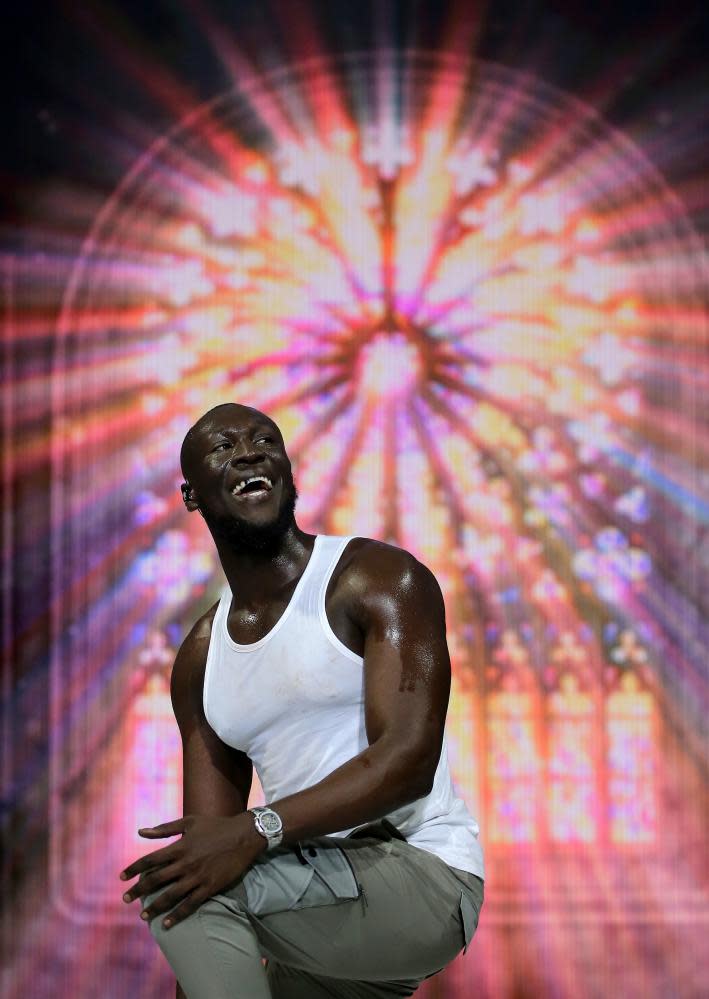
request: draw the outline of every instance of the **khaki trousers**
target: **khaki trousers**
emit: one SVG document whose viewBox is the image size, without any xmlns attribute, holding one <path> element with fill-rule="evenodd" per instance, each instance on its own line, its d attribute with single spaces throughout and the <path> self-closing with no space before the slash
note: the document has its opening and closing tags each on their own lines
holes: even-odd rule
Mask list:
<svg viewBox="0 0 709 999">
<path fill-rule="evenodd" d="M 188 999 L 325 999 L 377 999 L 412 995 L 421 981 L 441 970 L 469 943 L 476 928 L 483 899 L 483 881 L 476 876 L 450 867 L 437 857 L 393 837 L 383 826 L 375 825 L 346 838 L 325 837 L 262 855 L 236 886 L 206 901 L 195 914 L 166 931 L 159 916 L 150 927 Z"/>
</svg>

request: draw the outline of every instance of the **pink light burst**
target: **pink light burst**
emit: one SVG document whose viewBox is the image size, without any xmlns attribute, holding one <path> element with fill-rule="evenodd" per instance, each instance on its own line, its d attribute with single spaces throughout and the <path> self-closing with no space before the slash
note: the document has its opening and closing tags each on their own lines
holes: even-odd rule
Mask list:
<svg viewBox="0 0 709 999">
<path fill-rule="evenodd" d="M 53 797 L 57 825 L 68 827 L 65 719 L 91 688 L 97 650 L 119 677 L 130 670 L 134 630 L 186 619 L 218 581 L 199 522 L 181 520 L 177 458 L 186 427 L 213 404 L 234 399 L 267 411 L 283 428 L 301 494 L 298 520 L 306 530 L 367 535 L 401 544 L 434 568 L 444 591 L 455 677 L 450 722 L 470 751 L 456 755 L 456 779 L 470 802 L 488 802 L 491 848 L 589 844 L 603 850 L 655 842 L 656 770 L 639 770 L 641 752 L 657 738 L 655 689 L 613 689 L 604 637 L 610 625 L 640 632 L 652 617 L 665 644 L 648 652 L 649 674 L 661 660 L 672 673 L 670 701 L 696 682 L 701 646 L 678 634 L 676 620 L 702 597 L 680 578 L 680 567 L 693 556 L 692 529 L 709 518 L 696 473 L 709 459 L 709 436 L 698 415 L 707 380 L 706 321 L 698 304 L 708 285 L 701 245 L 680 202 L 638 149 L 585 105 L 523 73 L 455 57 L 410 54 L 398 61 L 379 56 L 313 60 L 296 70 L 254 78 L 188 115 L 145 152 L 102 210 L 72 272 L 58 330 L 55 370 L 31 386 L 52 400 L 55 674 Z M 544 686 L 559 634 L 583 634 L 597 685 L 566 678 L 552 693 Z M 524 676 L 509 670 L 492 683 L 487 673 L 499 634 L 524 635 Z M 588 746 L 612 742 L 612 761 L 590 758 Z M 627 735 L 635 703 L 644 713 L 635 742 Z M 36 441 L 20 460 L 40 461 L 48 445 Z M 662 532 L 666 517 L 685 525 L 672 539 Z M 612 767 L 618 795 L 596 776 Z M 376 99 L 367 100 L 355 80 L 371 82 Z M 649 804 L 631 808 L 634 786 Z M 548 718 L 555 720 L 552 739 L 542 738 Z M 551 773 L 556 781 L 550 794 L 540 784 Z M 397 105 L 395 81 L 408 98 Z"/>
</svg>

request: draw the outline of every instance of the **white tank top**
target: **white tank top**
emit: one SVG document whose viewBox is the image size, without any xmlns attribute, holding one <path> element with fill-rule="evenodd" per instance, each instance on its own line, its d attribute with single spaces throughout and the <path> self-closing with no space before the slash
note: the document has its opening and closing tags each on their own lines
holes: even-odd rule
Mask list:
<svg viewBox="0 0 709 999">
<path fill-rule="evenodd" d="M 318 535 L 306 567 L 282 616 L 268 633 L 258 641 L 244 645 L 232 641 L 226 623 L 233 596 L 228 585 L 224 588 L 213 622 L 204 681 L 204 712 L 209 724 L 223 742 L 245 753 L 254 765 L 268 803 L 313 786 L 368 747 L 364 717 L 363 658 L 349 650 L 333 633 L 325 612 L 325 595 L 330 578 L 350 538 Z M 436 854 L 449 865 L 485 877 L 478 827 L 462 800 L 454 796 L 445 741 L 430 794 L 386 815 L 412 845 Z M 342 836 L 353 830 L 342 830 L 331 835 Z"/>
</svg>

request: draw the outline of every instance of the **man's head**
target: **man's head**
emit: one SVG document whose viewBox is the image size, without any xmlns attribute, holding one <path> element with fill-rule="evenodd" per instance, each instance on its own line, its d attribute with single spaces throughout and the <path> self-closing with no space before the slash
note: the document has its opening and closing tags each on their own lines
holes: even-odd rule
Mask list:
<svg viewBox="0 0 709 999">
<path fill-rule="evenodd" d="M 229 403 L 213 407 L 190 428 L 183 442 L 180 459 L 185 481 L 182 486 L 183 499 L 188 510 L 198 510 L 203 516 L 216 542 L 224 542 L 241 551 L 264 552 L 275 550 L 283 536 L 294 523 L 294 512 L 297 496 L 290 463 L 279 428 L 268 416 L 248 406 Z"/>
</svg>

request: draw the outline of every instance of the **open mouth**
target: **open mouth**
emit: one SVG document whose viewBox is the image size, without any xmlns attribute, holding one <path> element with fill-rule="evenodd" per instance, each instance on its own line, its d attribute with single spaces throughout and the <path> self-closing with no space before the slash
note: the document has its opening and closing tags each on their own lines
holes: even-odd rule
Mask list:
<svg viewBox="0 0 709 999">
<path fill-rule="evenodd" d="M 253 476 L 237 484 L 231 492 L 234 497 L 245 501 L 256 502 L 267 497 L 272 490 L 273 486 L 272 482 L 268 477 L 262 476 Z"/>
</svg>

